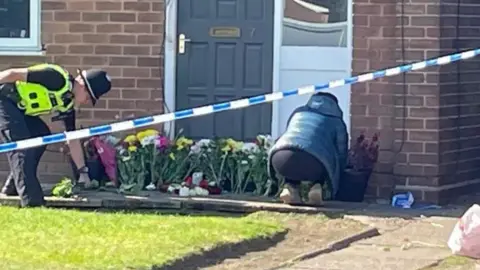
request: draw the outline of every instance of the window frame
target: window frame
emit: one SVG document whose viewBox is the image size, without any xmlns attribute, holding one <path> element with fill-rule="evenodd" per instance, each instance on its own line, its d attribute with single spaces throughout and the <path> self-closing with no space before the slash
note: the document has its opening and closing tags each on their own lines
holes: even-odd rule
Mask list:
<svg viewBox="0 0 480 270">
<path fill-rule="evenodd" d="M 22 51 L 23 52 L 42 52 L 41 35 L 41 0 L 29 0 L 30 26 L 29 24 L 30 37 L 25 39 L 15 38 L 4 38 L 0 37 L 0 54 L 7 52 L 19 52 L 20 55 Z"/>
</svg>

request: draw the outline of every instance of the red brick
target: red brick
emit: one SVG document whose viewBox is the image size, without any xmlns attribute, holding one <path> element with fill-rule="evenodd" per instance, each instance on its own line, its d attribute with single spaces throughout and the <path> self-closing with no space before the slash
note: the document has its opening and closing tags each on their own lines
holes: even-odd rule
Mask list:
<svg viewBox="0 0 480 270">
<path fill-rule="evenodd" d="M 128 90 L 124 89 L 123 91 L 122 89 L 121 97 L 124 99 L 129 99 L 138 100 L 140 99 L 145 100 L 149 100 L 150 98 L 150 92 L 146 90 L 139 90 L 141 89 L 133 90 Z M 148 108 L 143 108 L 146 109 Z"/>
<path fill-rule="evenodd" d="M 98 24 L 100 25 L 96 25 L 96 32 L 101 33 L 117 33 L 122 32 L 122 30 L 123 26 L 120 24 Z"/>
<path fill-rule="evenodd" d="M 142 23 L 144 24 L 128 24 L 124 25 L 124 32 L 127 33 L 151 33 L 152 29 L 151 24 L 146 24 Z"/>
<path fill-rule="evenodd" d="M 137 65 L 136 64 L 136 60 L 138 60 L 134 57 L 124 56 L 120 56 L 116 57 L 109 57 L 109 65 L 114 66 L 125 66 L 129 67 Z"/>
<path fill-rule="evenodd" d="M 68 51 L 69 53 L 74 54 L 92 54 L 94 51 L 94 46 L 90 45 L 70 45 Z"/>
<path fill-rule="evenodd" d="M 114 11 L 121 10 L 122 8 L 122 2 L 120 1 L 96 1 L 95 4 L 95 9 L 101 11 Z"/>
<path fill-rule="evenodd" d="M 90 1 L 67 1 L 68 8 L 69 10 L 82 11 L 93 11 L 94 9 L 94 2 Z M 42 3 L 43 5 L 43 2 Z"/>
<path fill-rule="evenodd" d="M 110 39 L 110 43 L 115 44 L 135 44 L 137 43 L 137 39 L 135 35 L 134 35 L 115 34 L 109 37 Z"/>
<path fill-rule="evenodd" d="M 81 23 L 73 23 L 69 24 L 69 32 L 85 33 L 89 33 L 94 32 L 95 28 L 95 26 L 91 24 Z"/>
<path fill-rule="evenodd" d="M 54 42 L 57 44 L 65 43 L 64 44 L 78 43 L 82 42 L 82 36 L 78 34 L 56 34 L 54 37 Z"/>
<path fill-rule="evenodd" d="M 112 22 L 135 22 L 137 17 L 138 16 L 134 13 L 131 13 L 122 12 L 118 13 L 110 13 L 109 16 L 109 20 Z"/>
<path fill-rule="evenodd" d="M 129 11 L 141 11 L 146 12 L 144 11 L 149 11 L 152 9 L 151 4 L 152 3 L 146 2 L 128 1 L 130 2 L 124 2 L 123 5 L 123 9 Z"/>
<path fill-rule="evenodd" d="M 80 12 L 76 11 L 57 11 L 54 13 L 54 17 L 55 21 L 60 22 L 58 21 L 68 22 L 79 21 L 81 20 L 81 16 Z"/>
<path fill-rule="evenodd" d="M 108 22 L 109 20 L 109 15 L 108 13 L 96 12 L 83 12 L 82 15 L 82 21 L 89 22 Z"/>
<path fill-rule="evenodd" d="M 61 1 L 42 1 L 42 9 L 46 11 L 49 10 L 57 11 L 60 10 L 65 10 L 66 8 L 67 7 L 65 2 Z"/>
<path fill-rule="evenodd" d="M 123 49 L 123 54 L 128 55 L 140 55 L 138 56 L 152 55 L 151 52 L 151 48 L 148 46 L 124 46 Z"/>
<path fill-rule="evenodd" d="M 83 33 L 82 38 L 83 43 L 102 44 L 107 44 L 109 40 L 108 41 L 108 36 L 103 34 L 84 34 Z"/>
</svg>

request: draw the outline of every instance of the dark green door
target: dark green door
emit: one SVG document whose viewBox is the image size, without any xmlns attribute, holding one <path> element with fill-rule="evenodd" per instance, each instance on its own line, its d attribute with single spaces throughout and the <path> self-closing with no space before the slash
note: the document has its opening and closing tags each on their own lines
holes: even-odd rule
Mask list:
<svg viewBox="0 0 480 270">
<path fill-rule="evenodd" d="M 217 103 L 272 92 L 273 60 L 273 32 L 274 0 L 178 0 L 177 45 L 182 45 L 179 37 L 183 34 L 186 40 L 184 50 L 177 46 L 176 98 L 176 110 Z M 263 104 L 243 109 L 223 112 L 210 115 L 175 121 L 176 130 L 183 129 L 185 135 L 195 139 L 219 137 L 232 137 L 236 139 L 251 140 L 261 133 L 271 133 L 271 104 Z"/>
</svg>

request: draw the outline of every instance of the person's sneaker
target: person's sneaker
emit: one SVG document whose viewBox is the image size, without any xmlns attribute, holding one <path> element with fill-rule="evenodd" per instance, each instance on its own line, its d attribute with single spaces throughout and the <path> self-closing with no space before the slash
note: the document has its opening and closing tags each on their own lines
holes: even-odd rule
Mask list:
<svg viewBox="0 0 480 270">
<path fill-rule="evenodd" d="M 318 206 L 322 206 L 323 204 L 323 193 L 322 186 L 319 184 L 315 184 L 310 190 L 308 194 L 308 204 L 311 205 Z"/>
<path fill-rule="evenodd" d="M 18 196 L 18 193 L 15 186 L 12 173 L 10 173 L 5 182 L 0 192 L 0 194 L 2 194 L 6 196 Z"/>
<path fill-rule="evenodd" d="M 14 185 L 6 185 L 1 189 L 0 193 L 6 196 L 18 196 L 18 193 Z"/>
<path fill-rule="evenodd" d="M 280 195 L 280 198 L 283 202 L 284 203 L 293 205 L 298 204 L 303 204 L 299 190 L 299 188 L 287 183 L 288 184 L 285 184 L 282 191 Z"/>
</svg>

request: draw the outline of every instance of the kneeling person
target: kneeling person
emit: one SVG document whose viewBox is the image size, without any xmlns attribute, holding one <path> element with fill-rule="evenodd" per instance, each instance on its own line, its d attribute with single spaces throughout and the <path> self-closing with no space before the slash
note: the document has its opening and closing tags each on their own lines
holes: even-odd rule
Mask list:
<svg viewBox="0 0 480 270">
<path fill-rule="evenodd" d="M 306 181 L 314 184 L 310 191 L 308 204 L 322 205 L 322 187 L 327 180 L 330 185 L 333 198 L 339 187 L 340 176 L 345 168 L 348 148 L 348 136 L 346 126 L 343 120 L 343 114 L 334 95 L 327 93 L 317 93 L 310 98 L 307 104 L 296 109 L 292 114 L 287 124 L 287 129 L 275 143 L 269 153 L 269 174 L 272 179 L 276 179 L 278 175 L 285 179 L 285 185 L 280 196 L 285 203 L 292 204 L 302 204 L 299 188 L 301 182 Z"/>
</svg>

